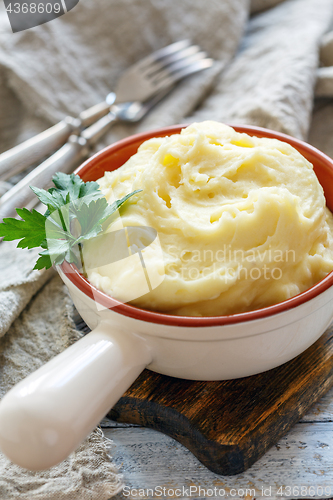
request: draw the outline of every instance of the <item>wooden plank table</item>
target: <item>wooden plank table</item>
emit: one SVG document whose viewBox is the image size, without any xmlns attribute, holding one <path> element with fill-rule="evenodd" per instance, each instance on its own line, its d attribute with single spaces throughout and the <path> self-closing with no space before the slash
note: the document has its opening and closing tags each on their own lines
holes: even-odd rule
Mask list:
<svg viewBox="0 0 333 500">
<path fill-rule="evenodd" d="M 114 498 L 118 499 L 155 498 L 172 498 L 183 498 L 190 497 L 194 499 L 222 498 L 271 499 L 277 500 L 283 498 L 297 499 L 304 498 L 333 498 L 333 389 L 314 405 L 309 413 L 297 424 L 286 435 L 246 472 L 235 476 L 222 476 L 215 474 L 202 465 L 186 448 L 173 439 L 158 432 L 138 426 L 117 423 L 107 419 L 103 420 L 101 424 L 106 436 L 116 444 L 111 451 L 113 459 L 124 475 L 125 490 Z"/>
</svg>

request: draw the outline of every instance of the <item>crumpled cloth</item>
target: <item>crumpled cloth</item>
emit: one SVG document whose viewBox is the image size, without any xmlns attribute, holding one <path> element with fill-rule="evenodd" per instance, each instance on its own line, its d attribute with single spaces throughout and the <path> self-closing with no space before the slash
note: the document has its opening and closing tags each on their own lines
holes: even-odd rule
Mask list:
<svg viewBox="0 0 333 500">
<path fill-rule="evenodd" d="M 0 259 L 1 277 L 0 306 L 1 318 L 6 306 L 9 312 L 5 315 L 5 324 L 8 324 L 8 317 L 16 318 L 6 332 L 3 326 L 0 344 L 0 394 L 1 398 L 14 385 L 81 337 L 80 333 L 75 329 L 72 317 L 73 305 L 66 289 L 58 275 L 52 269 L 44 272 L 31 271 L 36 255 L 36 250 L 16 252 L 13 243 L 0 245 Z M 40 500 L 53 499 L 61 500 L 86 498 L 93 500 L 107 499 L 119 492 L 122 488 L 122 477 L 109 459 L 109 443 L 103 436 L 101 430 L 96 429 L 68 459 L 46 471 L 38 472 L 26 471 L 11 463 L 4 455 L 0 453 L 0 500 L 16 498 L 24 500 L 36 499 Z M 9 253 L 15 256 L 14 262 L 10 260 Z M 4 262 L 8 266 L 4 270 Z"/>
<path fill-rule="evenodd" d="M 98 147 L 137 132 L 172 124 L 207 119 L 213 119 L 236 124 L 246 123 L 270 128 L 303 138 L 308 136 L 314 145 L 333 155 L 332 135 L 333 131 L 333 74 L 333 35 L 328 33 L 332 26 L 333 2 L 328 0 L 212 0 L 208 3 L 199 0 L 83 0 L 67 14 L 49 23 L 20 33 L 12 34 L 3 4 L 0 4 L 0 152 L 57 122 L 68 114 L 75 116 L 82 110 L 103 100 L 114 87 L 121 72 L 131 64 L 153 51 L 175 41 L 190 38 L 217 60 L 213 68 L 182 81 L 142 122 L 134 125 L 116 124 Z M 0 396 L 15 383 L 79 338 L 72 321 L 72 304 L 64 286 L 52 270 L 43 272 L 31 271 L 37 252 L 16 250 L 14 243 L 0 243 Z M 108 443 L 96 429 L 66 461 L 48 471 L 32 473 L 14 466 L 0 453 L 0 499 L 12 498 L 54 500 L 106 500 L 122 489 L 122 480 L 108 456 Z M 313 109 L 315 91 L 320 98 Z"/>
<path fill-rule="evenodd" d="M 315 92 L 317 97 L 315 104 L 309 136 L 308 138 L 310 143 L 333 158 L 333 69 L 333 29 L 323 37 L 320 50 L 320 66 L 317 71 L 317 78 Z"/>
</svg>

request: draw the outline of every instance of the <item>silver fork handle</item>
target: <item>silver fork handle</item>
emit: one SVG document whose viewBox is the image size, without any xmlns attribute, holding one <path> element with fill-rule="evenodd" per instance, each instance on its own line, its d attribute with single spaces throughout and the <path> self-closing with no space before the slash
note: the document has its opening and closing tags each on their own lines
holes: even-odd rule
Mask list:
<svg viewBox="0 0 333 500">
<path fill-rule="evenodd" d="M 110 110 L 110 104 L 106 101 L 100 103 L 95 105 L 88 109 L 80 113 L 79 118 L 81 120 L 81 124 L 82 128 L 88 127 L 96 121 L 107 114 Z"/>
<path fill-rule="evenodd" d="M 75 167 L 88 156 L 93 146 L 97 143 L 99 139 L 110 127 L 117 119 L 117 115 L 111 112 L 83 132 L 85 137 L 74 135 L 70 137 L 68 142 L 54 154 L 31 172 L 0 198 L 0 223 L 4 217 L 17 217 L 16 208 L 25 207 L 30 209 L 37 204 L 37 198 L 29 186 L 33 186 L 41 188 L 46 188 L 50 186 L 54 174 L 59 171 L 66 173 L 72 173 Z"/>
<path fill-rule="evenodd" d="M 80 124 L 79 121 L 71 117 L 67 117 L 57 124 L 34 137 L 1 154 L 0 155 L 0 180 L 4 181 L 29 167 L 64 144 L 70 135 L 75 132 Z"/>
<path fill-rule="evenodd" d="M 36 204 L 37 198 L 29 186 L 32 185 L 36 187 L 43 188 L 49 186 L 53 176 L 58 170 L 70 174 L 78 163 L 88 156 L 89 149 L 85 140 L 77 136 L 72 136 L 64 146 L 25 177 L 4 195 L 0 200 L 0 223 L 4 217 L 17 217 L 16 208 L 24 207 L 31 208 Z"/>
<path fill-rule="evenodd" d="M 110 107 L 115 99 L 115 94 L 111 93 L 107 96 L 107 100 L 92 107 L 80 113 L 79 118 L 74 118 L 69 116 L 57 124 L 43 132 L 5 152 L 0 155 L 0 181 L 5 181 L 14 175 L 21 172 L 43 158 L 60 148 L 68 139 L 73 134 L 79 132 L 81 128 L 88 127 L 97 120 L 104 116 L 110 111 Z"/>
<path fill-rule="evenodd" d="M 85 139 L 90 147 L 94 147 L 102 137 L 109 129 L 112 124 L 118 121 L 119 116 L 115 111 L 110 111 L 107 115 L 102 117 L 95 123 L 86 129 L 81 133 L 81 137 Z"/>
</svg>

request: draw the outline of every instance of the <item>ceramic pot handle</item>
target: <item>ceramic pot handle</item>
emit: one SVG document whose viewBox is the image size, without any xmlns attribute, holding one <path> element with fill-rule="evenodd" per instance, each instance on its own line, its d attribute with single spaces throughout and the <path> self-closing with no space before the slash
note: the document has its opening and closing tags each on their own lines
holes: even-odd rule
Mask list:
<svg viewBox="0 0 333 500">
<path fill-rule="evenodd" d="M 59 463 L 75 450 L 131 385 L 141 372 L 151 361 L 151 355 L 144 341 L 138 337 L 121 332 L 112 332 L 109 325 L 100 324 L 97 328 L 50 361 L 10 390 L 0 403 L 0 448 L 7 457 L 18 465 L 30 470 L 43 470 Z"/>
</svg>

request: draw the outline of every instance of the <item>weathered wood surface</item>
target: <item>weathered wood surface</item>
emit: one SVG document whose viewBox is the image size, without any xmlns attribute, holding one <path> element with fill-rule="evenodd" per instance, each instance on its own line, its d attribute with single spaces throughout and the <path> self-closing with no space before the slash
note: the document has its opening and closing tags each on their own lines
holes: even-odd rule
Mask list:
<svg viewBox="0 0 333 500">
<path fill-rule="evenodd" d="M 187 381 L 161 375 L 145 370 L 115 406 L 109 415 L 115 420 L 139 424 L 165 433 L 183 444 L 207 467 L 214 472 L 225 475 L 238 474 L 246 470 L 286 433 L 333 384 L 333 333 L 331 328 L 316 343 L 295 359 L 279 367 L 261 374 L 236 380 L 216 382 Z"/>
<path fill-rule="evenodd" d="M 289 432 L 247 471 L 236 476 L 223 476 L 215 474 L 202 465 L 187 448 L 164 434 L 143 427 L 119 423 L 106 419 L 102 423 L 105 435 L 114 441 L 115 446 L 111 451 L 114 460 L 124 475 L 124 482 L 127 488 L 124 494 L 120 494 L 115 498 L 122 499 L 153 498 L 150 491 L 147 496 L 147 489 L 153 489 L 159 486 L 169 489 L 169 493 L 178 488 L 188 488 L 194 486 L 204 488 L 200 495 L 193 493 L 191 499 L 223 498 L 219 495 L 211 497 L 209 489 L 215 488 L 224 489 L 230 496 L 225 498 L 241 498 L 247 495 L 247 500 L 253 498 L 253 488 L 256 500 L 290 498 L 296 499 L 305 498 L 333 498 L 333 389 L 331 389 Z M 331 494 L 326 495 L 324 488 L 331 489 Z M 233 487 L 236 491 L 233 497 L 229 494 Z M 277 494 L 282 486 L 283 497 Z M 301 485 L 309 495 L 302 494 Z M 143 490 L 143 496 L 138 495 L 139 488 Z M 185 494 L 179 497 L 174 494 L 174 498 L 186 498 Z M 172 498 L 171 494 L 163 498 Z M 134 495 L 128 494 L 133 490 Z"/>
<path fill-rule="evenodd" d="M 299 423 L 247 471 L 235 476 L 223 476 L 215 474 L 202 465 L 187 448 L 164 434 L 141 427 L 104 429 L 105 434 L 114 441 L 116 447 L 113 453 L 113 458 L 124 474 L 124 482 L 128 489 L 141 489 L 146 490 L 141 498 L 152 498 L 151 494 L 147 494 L 147 489 L 153 489 L 157 487 L 166 487 L 170 490 L 183 487 L 196 486 L 207 490 L 202 492 L 193 492 L 192 498 L 212 498 L 208 490 L 215 487 L 225 490 L 229 495 L 232 488 L 238 491 L 232 498 L 268 498 L 272 499 L 291 498 L 333 498 L 333 463 L 332 459 L 333 439 L 333 423 L 325 423 Z M 137 494 L 126 496 L 126 491 L 117 498 L 138 498 Z M 179 496 L 171 491 L 163 498 L 171 498 Z M 284 495 L 279 495 L 279 489 Z M 218 494 L 213 498 L 219 498 Z"/>
</svg>

